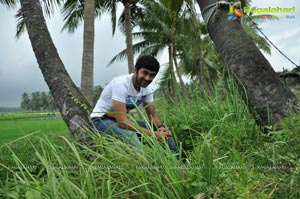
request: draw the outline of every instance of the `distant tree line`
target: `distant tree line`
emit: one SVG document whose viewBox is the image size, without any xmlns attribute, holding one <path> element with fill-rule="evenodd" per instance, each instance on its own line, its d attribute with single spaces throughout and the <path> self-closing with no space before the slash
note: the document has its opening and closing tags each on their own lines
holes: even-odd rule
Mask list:
<svg viewBox="0 0 300 199">
<path fill-rule="evenodd" d="M 21 97 L 22 97 L 22 100 L 20 106 L 22 109 L 32 111 L 53 111 L 57 110 L 54 100 L 50 92 L 44 92 L 46 91 L 41 92 L 37 91 L 30 93 L 24 92 Z M 103 89 L 103 87 L 99 85 L 94 87 L 94 95 L 93 100 L 95 104 L 97 101 Z"/>
<path fill-rule="evenodd" d="M 50 92 L 41 92 L 37 91 L 35 92 L 30 93 L 24 92 L 22 95 L 22 100 L 20 105 L 22 109 L 33 111 L 52 111 L 56 110 L 56 106 L 55 105 L 54 100 Z"/>
<path fill-rule="evenodd" d="M 10 112 L 18 112 L 23 111 L 25 110 L 19 107 L 0 107 L 0 116 L 1 114 L 1 113 Z"/>
<path fill-rule="evenodd" d="M 99 85 L 94 87 L 93 98 L 93 105 L 96 103 L 99 98 L 101 93 L 103 89 L 103 87 Z"/>
</svg>

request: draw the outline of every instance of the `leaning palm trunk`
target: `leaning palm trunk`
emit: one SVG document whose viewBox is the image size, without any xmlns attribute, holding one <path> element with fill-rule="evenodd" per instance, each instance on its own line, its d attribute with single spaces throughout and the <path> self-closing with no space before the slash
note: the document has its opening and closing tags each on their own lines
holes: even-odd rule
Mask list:
<svg viewBox="0 0 300 199">
<path fill-rule="evenodd" d="M 128 71 L 129 73 L 133 73 L 134 72 L 134 68 L 133 51 L 132 36 L 131 19 L 131 12 L 130 3 L 129 1 L 125 1 L 124 5 L 125 9 L 125 22 L 126 46 L 126 51 L 128 63 Z"/>
<path fill-rule="evenodd" d="M 95 4 L 95 0 L 87 0 L 85 1 L 84 10 L 84 30 L 83 35 L 84 33 L 83 42 L 83 54 L 82 63 L 81 84 L 81 91 L 82 93 L 87 99 L 90 104 L 93 105 L 93 74 L 94 66 L 93 68 L 94 62 L 94 32 Z"/>
<path fill-rule="evenodd" d="M 228 8 L 216 8 L 216 11 L 211 15 L 210 19 L 206 19 L 208 22 L 208 31 L 218 50 L 226 66 L 228 66 L 237 79 L 239 84 L 245 88 L 248 103 L 250 107 L 254 112 L 259 114 L 259 118 L 255 118 L 259 124 L 274 124 L 276 123 L 289 114 L 287 107 L 290 102 L 296 102 L 296 97 L 295 96 L 280 79 L 269 63 L 251 39 L 247 35 L 240 24 L 239 20 L 227 21 L 227 16 Z M 197 0 L 203 15 L 207 14 L 207 6 L 211 5 L 217 1 L 214 0 Z"/>
<path fill-rule="evenodd" d="M 91 124 L 87 112 L 87 110 L 91 108 L 87 101 L 80 92 L 69 76 L 60 58 L 51 38 L 44 19 L 41 6 L 39 0 L 21 0 L 22 12 L 28 33 L 37 61 L 47 84 L 54 99 L 55 103 L 61 114 L 71 133 L 78 138 L 83 139 L 86 135 L 86 131 L 82 128 Z"/>
</svg>

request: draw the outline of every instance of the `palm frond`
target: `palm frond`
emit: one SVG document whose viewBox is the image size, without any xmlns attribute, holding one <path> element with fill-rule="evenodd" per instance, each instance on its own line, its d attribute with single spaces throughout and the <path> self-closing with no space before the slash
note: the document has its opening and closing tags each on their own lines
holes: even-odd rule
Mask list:
<svg viewBox="0 0 300 199">
<path fill-rule="evenodd" d="M 16 12 L 18 13 L 14 16 L 17 18 L 17 29 L 15 37 L 18 39 L 21 37 L 22 33 L 24 33 L 26 29 L 26 27 L 22 12 L 21 8 Z"/>
<path fill-rule="evenodd" d="M 150 45 L 146 48 L 143 49 L 140 54 L 143 55 L 151 55 L 156 57 L 162 54 L 163 50 L 165 49 L 166 45 L 162 44 L 153 44 L 155 45 Z"/>
<path fill-rule="evenodd" d="M 133 1 L 130 3 L 131 21 L 131 29 L 133 29 L 137 26 L 138 22 L 138 21 L 142 21 L 144 18 L 144 11 L 140 5 L 137 3 L 142 2 L 139 0 L 135 0 L 137 1 Z M 119 18 L 118 23 L 120 30 L 124 35 L 125 33 L 125 10 L 124 8 Z"/>
<path fill-rule="evenodd" d="M 141 52 L 141 51 L 149 46 L 149 42 L 147 41 L 142 41 L 133 45 L 133 50 L 134 54 L 137 54 Z M 108 67 L 113 64 L 113 63 L 117 61 L 121 61 L 125 59 L 126 59 L 127 55 L 126 53 L 126 49 L 124 49 L 115 56 L 110 60 L 107 66 Z"/>
<path fill-rule="evenodd" d="M 249 17 L 244 17 L 246 18 L 242 20 L 242 26 L 249 37 L 254 41 L 258 48 L 264 51 L 265 53 L 270 54 L 271 52 L 271 47 L 267 40 L 256 32 L 260 30 L 256 22 L 253 21 L 253 16 L 247 16 Z M 258 18 L 255 20 L 259 20 Z"/>
<path fill-rule="evenodd" d="M 123 50 L 113 57 L 109 62 L 106 67 L 107 67 L 111 66 L 114 62 L 118 61 L 122 61 L 122 60 L 126 59 L 127 56 L 126 49 Z"/>
<path fill-rule="evenodd" d="M 9 8 L 14 8 L 17 4 L 19 1 L 11 0 L 0 0 L 0 3 L 5 6 Z"/>
<path fill-rule="evenodd" d="M 170 79 L 170 72 L 169 63 L 166 63 L 161 66 L 166 68 L 164 71 L 160 72 L 160 80 L 158 82 L 159 85 L 168 84 Z"/>
<path fill-rule="evenodd" d="M 50 14 L 54 14 L 54 12 L 62 7 L 62 5 L 63 1 L 59 0 L 42 0 L 42 5 L 44 12 L 46 15 L 46 16 L 50 17 L 52 15 Z"/>
<path fill-rule="evenodd" d="M 84 4 L 83 0 L 79 0 L 75 1 L 71 0 L 67 0 L 64 5 L 62 12 L 65 17 L 64 18 L 64 22 L 65 22 L 62 29 L 63 30 L 67 29 L 69 33 L 74 33 L 74 32 L 83 20 L 84 10 Z"/>
<path fill-rule="evenodd" d="M 110 13 L 111 11 L 111 17 L 112 29 L 112 33 L 114 36 L 115 33 L 117 21 L 116 23 L 117 20 L 115 19 L 117 18 L 116 15 L 116 11 L 117 9 L 115 3 L 113 7 L 112 6 Z"/>
</svg>

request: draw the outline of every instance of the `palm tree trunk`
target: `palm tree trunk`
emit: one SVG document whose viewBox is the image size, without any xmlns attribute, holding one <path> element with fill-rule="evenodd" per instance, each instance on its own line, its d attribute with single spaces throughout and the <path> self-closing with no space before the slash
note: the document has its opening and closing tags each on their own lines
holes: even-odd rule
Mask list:
<svg viewBox="0 0 300 199">
<path fill-rule="evenodd" d="M 168 45 L 169 59 L 169 66 L 171 77 L 171 85 L 170 83 L 171 87 L 172 93 L 175 99 L 177 99 L 176 83 L 176 79 L 174 70 L 173 61 L 173 44 L 171 41 Z"/>
<path fill-rule="evenodd" d="M 27 30 L 36 58 L 45 80 L 55 101 L 56 105 L 60 112 L 71 133 L 78 138 L 82 139 L 83 142 L 87 134 L 84 128 L 82 127 L 91 125 L 87 111 L 80 107 L 81 105 L 85 105 L 87 109 L 91 109 L 91 107 L 84 96 L 80 92 L 69 76 L 60 58 L 48 31 L 39 0 L 21 0 L 22 11 Z"/>
<path fill-rule="evenodd" d="M 183 91 L 184 96 L 187 96 L 187 90 L 184 83 L 182 78 L 182 74 L 179 68 L 178 63 L 176 57 L 176 52 L 174 48 L 173 58 L 174 62 L 174 63 L 176 70 L 177 75 L 179 79 L 180 84 Z"/>
<path fill-rule="evenodd" d="M 90 104 L 93 105 L 93 81 L 94 59 L 94 29 L 95 7 L 95 0 L 85 0 L 84 11 L 84 21 L 83 52 L 82 64 L 81 83 L 81 91 L 82 93 L 87 99 Z"/>
<path fill-rule="evenodd" d="M 200 86 L 203 82 L 203 75 L 204 77 L 203 70 L 203 66 L 202 59 L 200 56 L 196 61 L 196 65 L 199 71 L 199 74 L 197 75 Z"/>
<path fill-rule="evenodd" d="M 239 84 L 246 90 L 246 98 L 251 110 L 259 114 L 260 118 L 255 117 L 255 118 L 259 124 L 274 124 L 276 123 L 289 114 L 287 107 L 290 102 L 296 102 L 296 97 L 290 90 L 280 79 L 269 63 L 251 39 L 247 35 L 240 24 L 239 20 L 227 21 L 227 17 L 228 9 L 222 8 L 217 8 L 217 14 L 213 14 L 208 24 L 208 31 L 218 50 L 226 66 L 228 66 L 237 79 Z M 216 2 L 215 0 L 197 0 L 203 16 L 203 10 L 208 6 Z"/>
<path fill-rule="evenodd" d="M 126 51 L 128 63 L 128 69 L 129 73 L 133 73 L 134 71 L 134 66 L 133 51 L 132 36 L 131 15 L 131 11 L 130 4 L 131 2 L 127 0 L 127 1 L 124 2 L 125 11 L 125 23 L 126 41 L 126 47 L 127 47 Z"/>
</svg>

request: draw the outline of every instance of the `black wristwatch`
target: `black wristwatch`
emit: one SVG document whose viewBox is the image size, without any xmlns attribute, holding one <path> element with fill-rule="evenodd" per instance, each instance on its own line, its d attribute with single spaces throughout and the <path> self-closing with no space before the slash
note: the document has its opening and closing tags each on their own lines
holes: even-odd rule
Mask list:
<svg viewBox="0 0 300 199">
<path fill-rule="evenodd" d="M 157 128 L 166 127 L 162 124 L 157 127 Z"/>
</svg>

